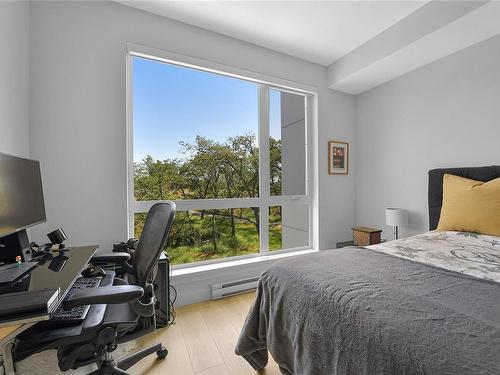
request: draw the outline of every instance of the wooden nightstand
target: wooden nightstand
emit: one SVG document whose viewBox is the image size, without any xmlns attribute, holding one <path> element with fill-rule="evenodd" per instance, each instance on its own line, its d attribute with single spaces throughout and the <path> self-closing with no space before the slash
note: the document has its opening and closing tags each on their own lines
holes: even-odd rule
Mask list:
<svg viewBox="0 0 500 375">
<path fill-rule="evenodd" d="M 353 233 L 353 242 L 355 246 L 366 246 L 381 243 L 381 236 L 382 230 L 373 228 L 363 227 L 352 227 Z"/>
</svg>

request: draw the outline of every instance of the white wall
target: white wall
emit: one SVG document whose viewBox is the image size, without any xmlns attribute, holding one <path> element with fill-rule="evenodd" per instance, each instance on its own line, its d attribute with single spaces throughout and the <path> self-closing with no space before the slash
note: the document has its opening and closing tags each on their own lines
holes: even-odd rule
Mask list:
<svg viewBox="0 0 500 375">
<path fill-rule="evenodd" d="M 323 107 L 319 115 L 319 184 L 320 232 L 319 245 L 321 249 L 335 248 L 336 242 L 345 241 L 352 239 L 352 233 L 351 229 L 355 223 L 355 206 L 351 194 L 355 196 L 356 151 L 357 146 L 355 139 L 355 97 L 331 90 L 324 90 L 323 97 Z M 328 175 L 328 140 L 337 140 L 349 142 L 349 175 Z"/>
<path fill-rule="evenodd" d="M 384 228 L 384 237 L 392 238 L 392 229 L 385 226 L 384 208 L 392 206 L 408 208 L 410 214 L 408 228 L 402 228 L 402 236 L 408 236 L 428 230 L 427 193 L 427 173 L 430 169 L 442 167 L 473 166 L 500 164 L 500 35 L 414 71 L 357 97 L 356 154 L 356 223 Z"/>
<path fill-rule="evenodd" d="M 353 177 L 337 178 L 326 175 L 326 143 L 329 137 L 352 138 L 353 112 L 354 101 L 350 95 L 331 93 L 326 86 L 326 68 L 244 42 L 163 18 L 110 2 L 32 2 L 31 7 L 31 55 L 36 58 L 31 65 L 31 155 L 42 160 L 46 197 L 48 223 L 33 230 L 35 235 L 42 236 L 50 229 L 63 225 L 73 243 L 96 243 L 108 249 L 112 242 L 126 238 L 125 100 L 125 43 L 128 41 L 308 84 L 319 87 L 320 164 L 320 190 L 328 195 L 336 209 L 332 210 L 325 204 L 320 212 L 320 244 L 324 248 L 349 235 L 349 228 L 353 220 Z"/>
<path fill-rule="evenodd" d="M 29 156 L 29 81 L 28 77 L 29 55 L 29 4 L 25 2 L 0 2 L 0 49 L 1 53 L 0 64 L 0 152 L 8 153 L 21 156 Z"/>
<path fill-rule="evenodd" d="M 354 122 L 354 98 L 349 95 L 333 92 L 326 87 L 326 68 L 241 41 L 110 2 L 32 2 L 31 7 L 31 54 L 33 58 L 30 70 L 31 155 L 42 162 L 48 222 L 33 229 L 33 238 L 40 241 L 50 229 L 63 226 L 73 244 L 96 243 L 103 248 L 109 248 L 113 241 L 124 239 L 127 235 L 126 196 L 125 54 L 127 41 L 307 84 L 319 87 L 319 130 L 320 248 L 334 247 L 335 242 L 349 238 L 354 216 L 354 176 L 327 176 L 327 140 L 333 137 L 352 142 Z"/>
</svg>

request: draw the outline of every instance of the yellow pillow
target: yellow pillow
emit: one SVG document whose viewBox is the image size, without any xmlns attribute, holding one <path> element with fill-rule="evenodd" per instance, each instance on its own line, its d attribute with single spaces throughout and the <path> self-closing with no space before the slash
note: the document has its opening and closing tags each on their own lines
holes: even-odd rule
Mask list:
<svg viewBox="0 0 500 375">
<path fill-rule="evenodd" d="M 443 180 L 443 200 L 439 223 L 437 229 L 439 231 L 445 231 L 449 230 L 456 231 L 473 232 L 491 235 L 500 236 L 500 177 L 487 182 L 483 182 L 448 174 L 445 174 Z"/>
</svg>

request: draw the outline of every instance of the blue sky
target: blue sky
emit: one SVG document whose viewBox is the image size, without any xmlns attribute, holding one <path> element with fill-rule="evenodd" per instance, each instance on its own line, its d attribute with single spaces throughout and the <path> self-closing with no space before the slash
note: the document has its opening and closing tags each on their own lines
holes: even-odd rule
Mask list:
<svg viewBox="0 0 500 375">
<path fill-rule="evenodd" d="M 147 154 L 156 159 L 181 158 L 185 156 L 180 152 L 179 141 L 193 143 L 197 135 L 223 142 L 232 136 L 251 133 L 257 135 L 258 127 L 258 85 L 254 83 L 232 78 L 141 58 L 133 57 L 133 113 L 134 135 L 134 161 L 141 161 Z M 280 96 L 278 91 L 270 91 L 270 127 L 271 137 L 280 138 Z"/>
</svg>

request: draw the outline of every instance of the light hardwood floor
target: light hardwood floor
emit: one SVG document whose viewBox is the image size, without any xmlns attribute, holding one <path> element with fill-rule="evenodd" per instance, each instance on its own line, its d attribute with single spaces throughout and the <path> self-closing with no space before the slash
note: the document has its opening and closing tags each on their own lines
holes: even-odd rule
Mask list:
<svg viewBox="0 0 500 375">
<path fill-rule="evenodd" d="M 234 354 L 235 345 L 251 303 L 254 297 L 254 293 L 247 293 L 238 296 L 186 306 L 177 310 L 176 324 L 165 329 L 159 330 L 149 337 L 141 339 L 138 343 L 145 345 L 149 342 L 159 340 L 165 344 L 169 351 L 169 355 L 164 361 L 146 360 L 131 369 L 138 374 L 158 375 L 162 374 L 185 375 L 248 375 L 257 374 L 245 360 Z M 280 375 L 277 364 L 271 358 L 265 371 L 258 372 L 258 374 Z"/>
<path fill-rule="evenodd" d="M 143 360 L 129 370 L 130 374 L 159 375 L 280 375 L 278 367 L 270 355 L 268 367 L 263 371 L 256 373 L 244 359 L 234 354 L 235 345 L 251 303 L 254 297 L 254 293 L 247 293 L 241 295 L 215 301 L 210 301 L 178 308 L 175 324 L 157 331 L 134 342 L 121 347 L 114 356 L 117 358 L 122 354 L 152 343 L 161 342 L 169 349 L 168 358 L 158 361 L 154 355 Z M 57 372 L 57 361 L 55 357 L 55 352 L 43 352 L 19 363 L 18 374 L 51 374 Z M 88 368 L 77 371 L 71 371 L 65 374 L 83 374 L 94 368 Z"/>
</svg>

